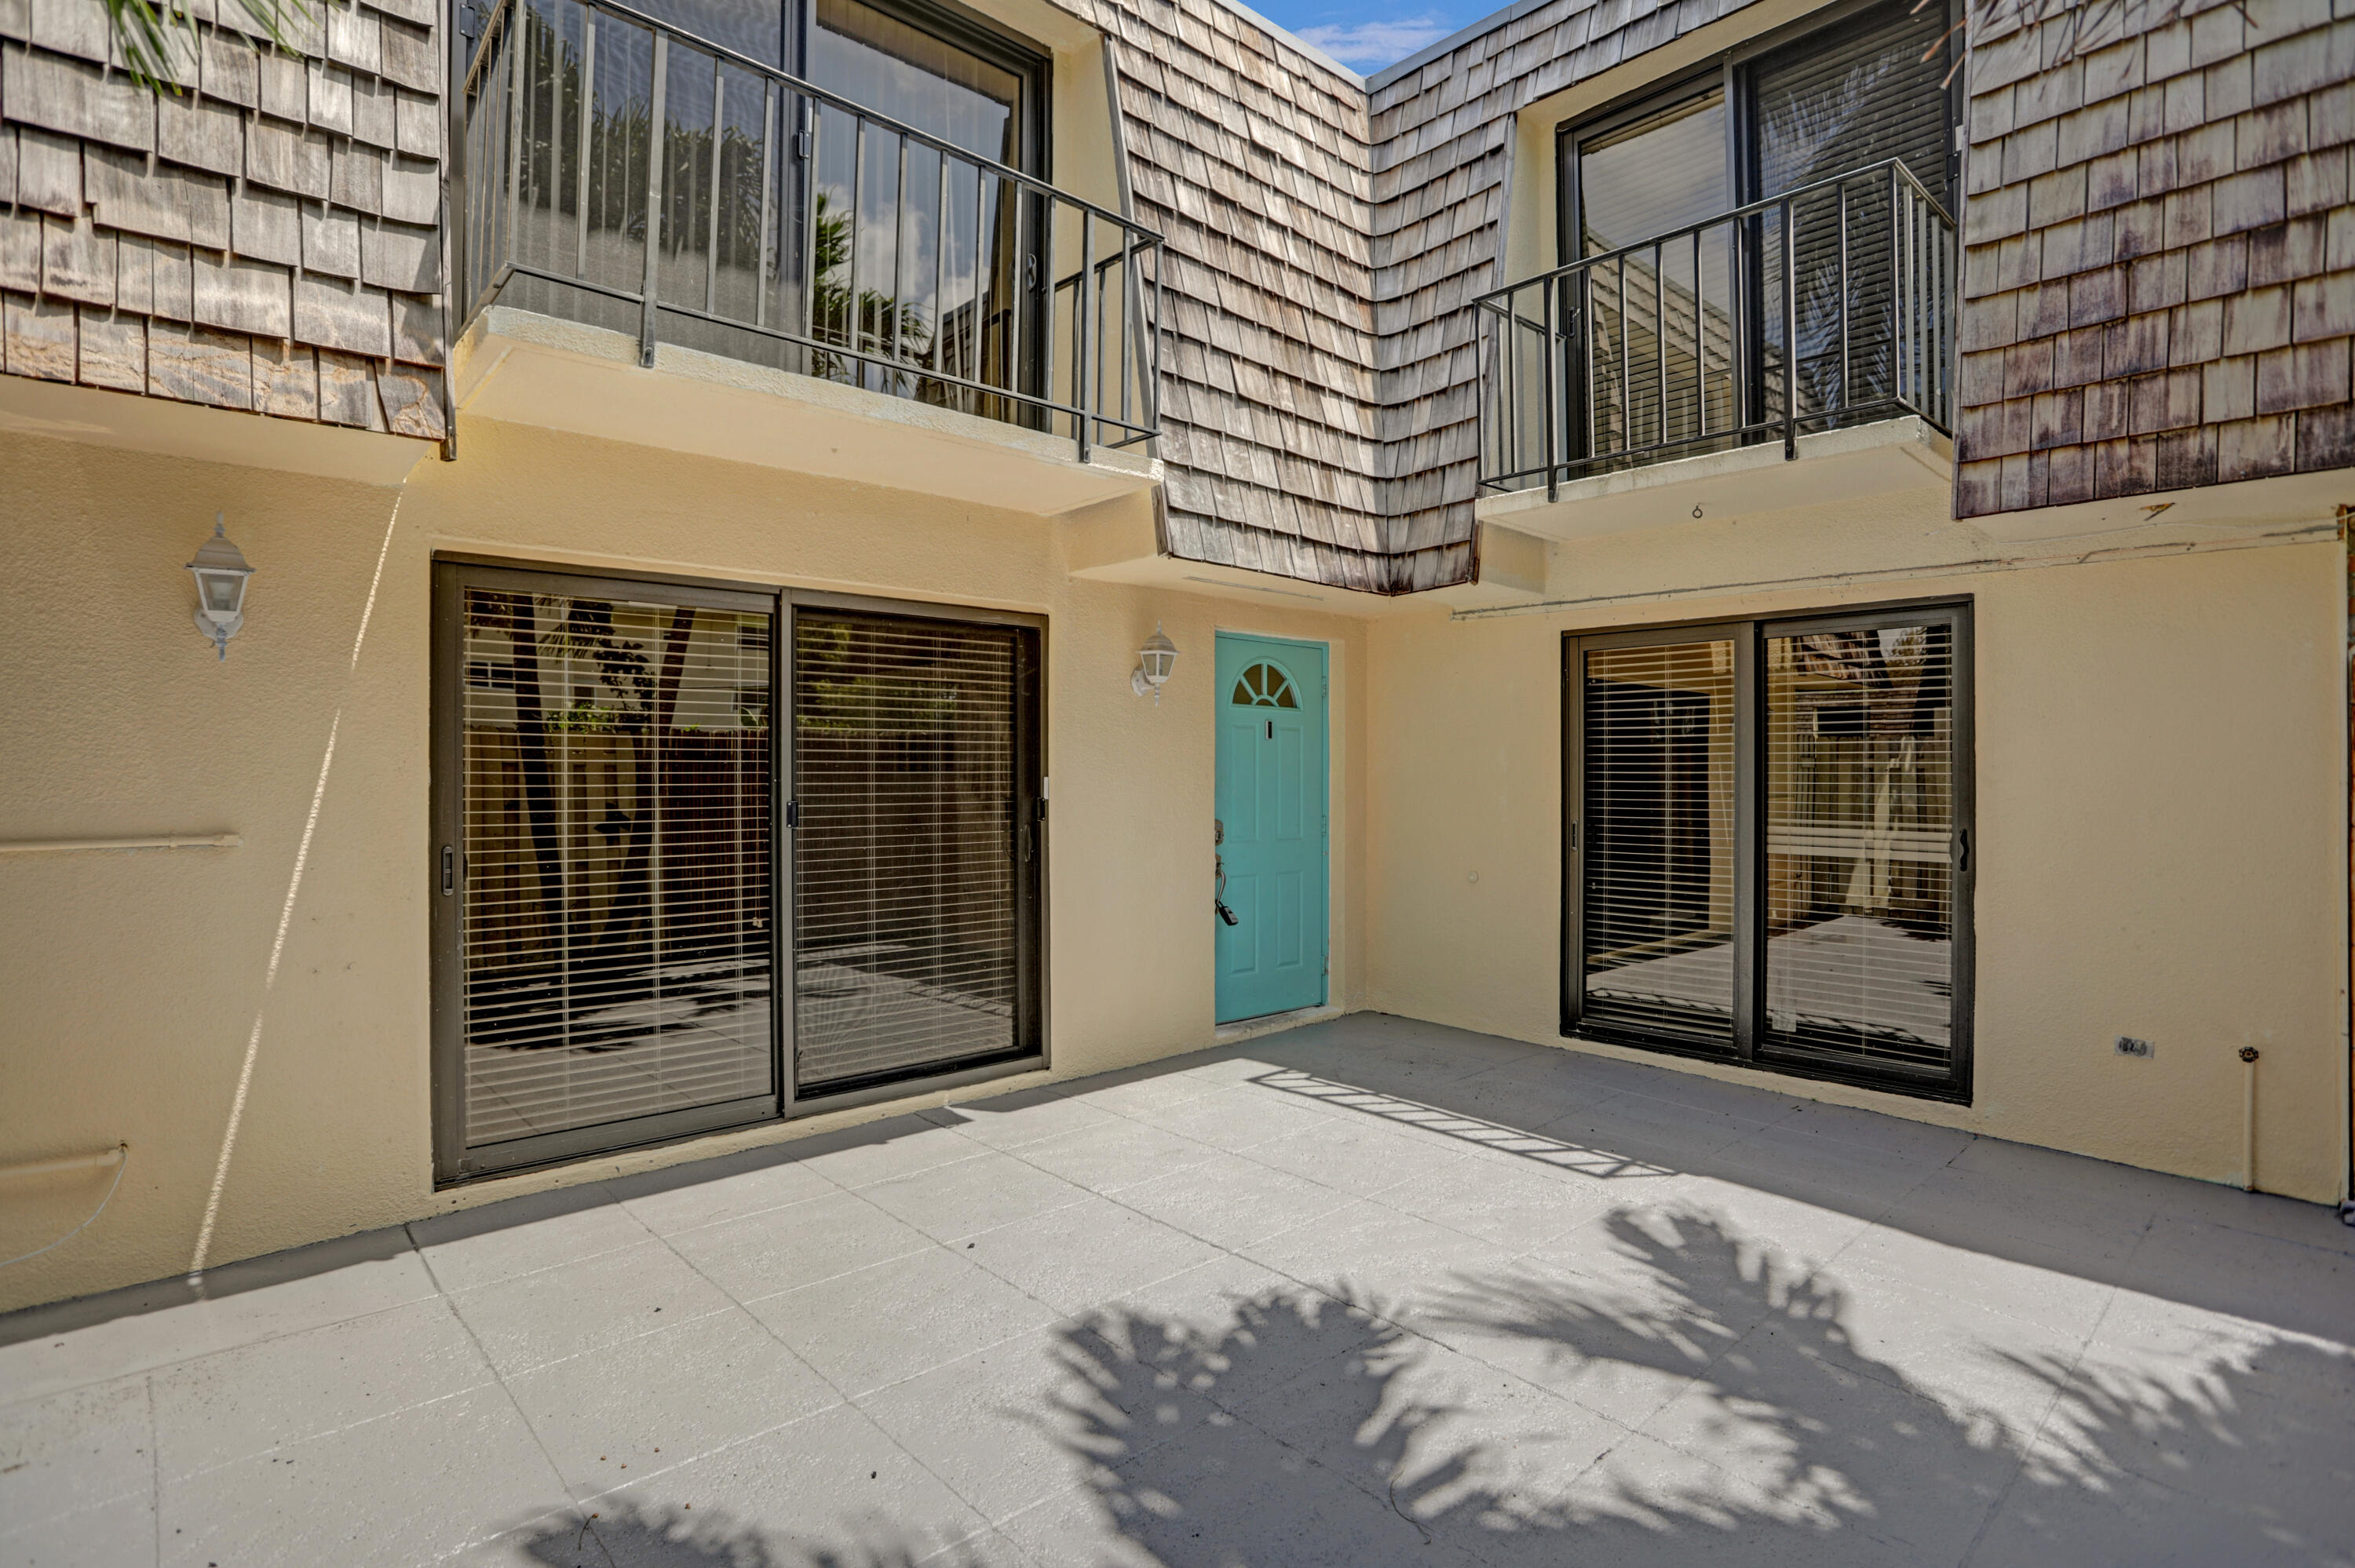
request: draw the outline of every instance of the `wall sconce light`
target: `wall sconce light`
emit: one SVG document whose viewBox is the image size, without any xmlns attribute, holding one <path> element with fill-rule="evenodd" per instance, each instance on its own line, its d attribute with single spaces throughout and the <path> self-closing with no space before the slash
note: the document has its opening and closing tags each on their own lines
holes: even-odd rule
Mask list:
<svg viewBox="0 0 2355 1568">
<path fill-rule="evenodd" d="M 1141 697 L 1150 691 L 1157 706 L 1160 689 L 1170 677 L 1178 651 L 1162 630 L 1157 621 L 1156 630 L 1141 648 L 1138 667 L 1132 673 L 1131 683 L 1134 694 Z"/>
<path fill-rule="evenodd" d="M 216 645 L 218 658 L 225 661 L 227 641 L 242 628 L 241 607 L 253 569 L 237 547 L 225 538 L 224 514 L 217 513 L 215 534 L 186 566 L 197 580 L 199 599 L 194 620 L 200 631 Z"/>
</svg>

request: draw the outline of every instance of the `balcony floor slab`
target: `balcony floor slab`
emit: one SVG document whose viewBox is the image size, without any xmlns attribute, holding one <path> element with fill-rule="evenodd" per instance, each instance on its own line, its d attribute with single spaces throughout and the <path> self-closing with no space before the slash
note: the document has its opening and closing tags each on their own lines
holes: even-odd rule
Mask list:
<svg viewBox="0 0 2355 1568">
<path fill-rule="evenodd" d="M 1945 495 L 1952 487 L 1953 442 L 1923 418 L 1910 417 L 1798 437 L 1796 458 L 1786 459 L 1782 442 L 1775 440 L 1569 481 L 1550 500 L 1542 483 L 1523 491 L 1483 495 L 1475 504 L 1479 520 L 1546 539 L 1573 541 L 1670 526 L 1700 517 L 1726 519 L 1808 506 L 1829 507 L 1859 497 L 1917 490 Z"/>
<path fill-rule="evenodd" d="M 1050 516 L 1148 490 L 1160 478 L 1160 464 L 1142 447 L 1093 447 L 1082 463 L 1073 439 L 669 344 L 658 344 L 654 367 L 640 367 L 637 340 L 630 334 L 496 305 L 478 317 L 459 344 L 455 386 L 461 416 L 534 426 L 685 453 L 870 484 Z"/>
</svg>

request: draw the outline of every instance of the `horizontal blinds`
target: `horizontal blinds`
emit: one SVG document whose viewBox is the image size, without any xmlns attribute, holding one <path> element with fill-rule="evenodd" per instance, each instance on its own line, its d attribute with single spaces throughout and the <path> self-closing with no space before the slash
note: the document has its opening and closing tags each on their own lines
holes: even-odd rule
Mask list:
<svg viewBox="0 0 2355 1568">
<path fill-rule="evenodd" d="M 1715 640 L 1588 652 L 1582 660 L 1581 746 L 1582 766 L 1582 1022 L 1700 1044 L 1729 1044 L 1733 991 L 1733 776 L 1734 648 L 1731 641 Z"/>
<path fill-rule="evenodd" d="M 1018 855 L 1030 851 L 1030 834 L 1016 832 L 1018 630 L 933 620 L 803 610 L 795 614 L 794 675 L 794 793 L 796 800 L 794 1028 L 797 1094 L 805 1097 L 1009 1054 L 1018 1050 Z"/>
<path fill-rule="evenodd" d="M 1765 1043 L 1864 1065 L 1944 1073 L 1953 1066 L 1955 754 L 1954 641 L 1950 624 L 1899 622 L 1875 628 L 1765 638 Z"/>
<path fill-rule="evenodd" d="M 1892 157 L 1903 159 L 1913 175 L 1942 201 L 1953 119 L 1945 80 L 1950 60 L 1941 40 L 1948 25 L 1943 5 L 1910 10 L 1902 3 L 1842 26 L 1812 35 L 1755 65 L 1752 79 L 1758 196 L 1767 197 Z"/>
<path fill-rule="evenodd" d="M 776 1093 L 771 1024 L 769 615 L 669 604 L 654 598 L 573 598 L 472 584 L 464 588 L 461 816 L 465 864 L 463 935 L 464 1143 L 473 1148 Z"/>
<path fill-rule="evenodd" d="M 1944 6 L 1898 4 L 1809 37 L 1758 63 L 1751 72 L 1755 195 L 1769 197 L 1895 158 L 1944 203 L 1954 114 L 1945 79 L 1949 68 Z M 1895 324 L 1899 313 L 1917 313 L 1930 304 L 1904 290 L 1892 252 L 1891 196 L 1887 174 L 1798 199 L 1788 235 L 1778 213 L 1761 219 L 1761 346 L 1771 373 L 1762 387 L 1768 417 L 1780 417 L 1785 391 L 1785 248 L 1796 292 L 1789 307 L 1798 417 L 1891 398 L 1898 387 Z"/>
</svg>

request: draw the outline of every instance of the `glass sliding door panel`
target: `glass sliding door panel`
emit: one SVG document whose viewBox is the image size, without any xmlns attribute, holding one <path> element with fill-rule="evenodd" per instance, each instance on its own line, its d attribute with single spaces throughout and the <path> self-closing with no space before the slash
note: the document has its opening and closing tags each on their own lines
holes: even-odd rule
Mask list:
<svg viewBox="0 0 2355 1568">
<path fill-rule="evenodd" d="M 1762 1049 L 1781 1047 L 1854 1065 L 1944 1075 L 1953 1067 L 1955 756 L 1955 726 L 1954 626 L 1946 621 L 1891 625 L 1766 638 L 1764 950 L 1765 1013 Z"/>
<path fill-rule="evenodd" d="M 1944 202 L 1953 118 L 1945 79 L 1950 68 L 1944 7 L 1909 9 L 1902 4 L 1868 14 L 1831 36 L 1817 35 L 1769 57 L 1752 69 L 1753 180 L 1758 196 L 1773 196 L 1897 157 L 1934 197 Z M 1897 312 L 1922 309 L 1923 302 L 1906 297 L 1892 251 L 1890 188 L 1885 176 L 1848 184 L 1844 230 L 1840 189 L 1824 189 L 1794 203 L 1798 252 L 1790 260 L 1796 284 L 1792 307 L 1798 416 L 1891 397 L 1897 384 L 1894 347 Z M 1761 279 L 1763 356 L 1773 368 L 1770 392 L 1779 415 L 1785 331 L 1783 235 L 1780 216 L 1773 213 L 1760 220 L 1764 267 Z M 1846 343 L 1841 334 L 1843 256 L 1848 269 Z"/>
<path fill-rule="evenodd" d="M 996 418 L 1013 412 L 1004 399 L 915 374 L 925 369 L 1001 387 L 1029 385 L 1009 333 L 1018 270 L 1014 255 L 1018 210 L 1035 230 L 1046 209 L 978 163 L 943 154 L 837 109 L 819 111 L 815 266 L 815 336 L 891 362 L 890 366 L 817 355 L 813 373 Z M 808 37 L 810 79 L 979 159 L 1027 170 L 1037 161 L 1029 131 L 1043 73 L 1003 61 L 860 0 L 817 0 Z"/>
<path fill-rule="evenodd" d="M 580 598 L 470 581 L 463 588 L 463 671 L 459 683 L 459 829 L 464 858 L 462 961 L 464 1146 L 469 1150 L 613 1125 L 613 1147 L 636 1139 L 625 1128 L 645 1118 L 777 1094 L 772 1036 L 770 615 L 631 597 Z"/>
<path fill-rule="evenodd" d="M 1734 644 L 1728 639 L 1587 651 L 1583 655 L 1579 745 L 1582 764 L 1582 900 L 1580 930 L 1581 1027 L 1601 1026 L 1693 1044 L 1730 1046 L 1734 991 Z"/>
<path fill-rule="evenodd" d="M 1583 321 L 1568 370 L 1568 409 L 1574 423 L 1568 450 L 1595 457 L 1692 441 L 1739 424 L 1733 376 L 1733 231 L 1730 222 L 1656 247 L 1646 242 L 1717 217 L 1735 205 L 1730 187 L 1723 93 L 1713 90 L 1576 142 L 1578 255 L 1598 256 L 1633 246 L 1639 249 L 1586 272 L 1557 307 L 1562 321 Z"/>
<path fill-rule="evenodd" d="M 1031 1046 L 1019 1015 L 1026 954 L 1017 901 L 1033 840 L 1026 823 L 1017 832 L 1018 630 L 920 618 L 798 609 L 794 647 L 796 946 L 794 988 L 796 1093 L 804 1098 L 1022 1054 Z"/>
<path fill-rule="evenodd" d="M 1019 168 L 1026 164 L 1020 140 L 1025 110 L 1023 76 L 861 0 L 816 0 L 809 42 L 808 79 L 879 113 L 985 158 Z"/>
</svg>

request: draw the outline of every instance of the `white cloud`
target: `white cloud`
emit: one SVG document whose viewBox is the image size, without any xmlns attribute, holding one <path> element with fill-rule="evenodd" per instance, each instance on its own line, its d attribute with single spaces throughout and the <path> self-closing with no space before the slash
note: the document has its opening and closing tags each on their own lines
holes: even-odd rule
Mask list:
<svg viewBox="0 0 2355 1568">
<path fill-rule="evenodd" d="M 1345 65 L 1362 71 L 1379 70 L 1446 36 L 1452 29 L 1446 18 L 1432 12 L 1418 16 L 1342 25 L 1326 25 L 1298 29 L 1298 36 Z"/>
</svg>

